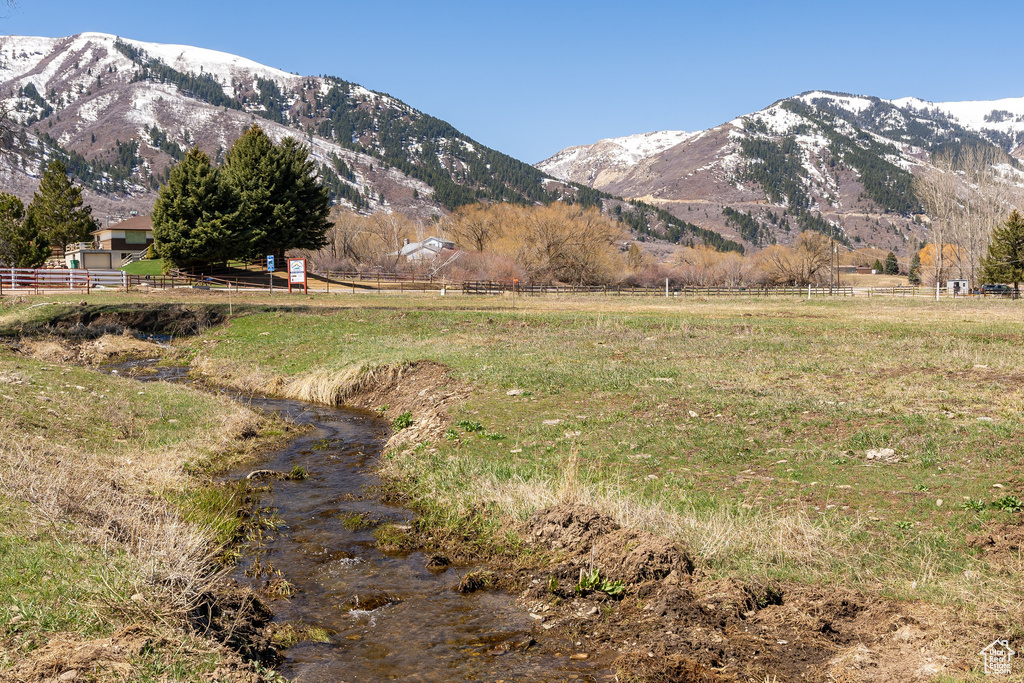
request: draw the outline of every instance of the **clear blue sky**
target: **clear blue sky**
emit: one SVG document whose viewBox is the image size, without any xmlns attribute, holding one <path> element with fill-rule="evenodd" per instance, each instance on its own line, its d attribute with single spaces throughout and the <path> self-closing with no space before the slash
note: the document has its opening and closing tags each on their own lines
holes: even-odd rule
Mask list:
<svg viewBox="0 0 1024 683">
<path fill-rule="evenodd" d="M 392 95 L 451 124 L 478 141 L 528 162 L 537 162 L 564 147 L 610 137 L 663 129 L 696 130 L 710 127 L 805 90 L 825 89 L 891 98 L 912 95 L 935 101 L 1024 96 L 1019 35 L 1024 21 L 1024 4 L 1019 1 L 793 1 L 734 0 L 730 2 L 609 1 L 496 1 L 298 0 L 282 2 L 219 0 L 160 2 L 105 0 L 15 0 L 19 5 L 0 20 L 1 33 L 52 36 L 99 30 L 141 40 L 194 45 L 233 53 L 282 69 L 306 75 L 334 75 Z"/>
</svg>

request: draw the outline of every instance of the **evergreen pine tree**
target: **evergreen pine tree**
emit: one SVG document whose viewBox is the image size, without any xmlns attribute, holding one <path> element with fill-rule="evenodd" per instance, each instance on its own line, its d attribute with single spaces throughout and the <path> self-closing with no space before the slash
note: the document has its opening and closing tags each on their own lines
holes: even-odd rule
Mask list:
<svg viewBox="0 0 1024 683">
<path fill-rule="evenodd" d="M 876 274 L 882 274 L 884 271 L 884 267 L 882 263 L 879 259 L 876 259 L 872 267 Z"/>
<path fill-rule="evenodd" d="M 922 281 L 920 272 L 921 270 L 921 259 L 919 253 L 915 253 L 911 261 L 908 276 L 908 280 L 911 285 L 920 285 Z"/>
<path fill-rule="evenodd" d="M 193 148 L 179 164 L 171 171 L 167 185 L 161 188 L 152 216 L 155 245 L 158 253 L 172 265 L 182 267 L 225 262 L 229 259 L 246 255 L 249 247 L 237 230 L 238 199 L 232 188 L 223 180 L 219 171 L 211 166 L 209 157 L 197 148 Z"/>
<path fill-rule="evenodd" d="M 43 264 L 51 254 L 50 245 L 33 225 L 25 220 L 25 210 L 22 201 L 16 196 L 0 192 L 0 265 L 7 267 L 22 268 L 36 268 Z"/>
<path fill-rule="evenodd" d="M 92 208 L 83 205 L 81 188 L 75 186 L 70 182 L 64 164 L 55 160 L 45 169 L 38 189 L 28 207 L 26 221 L 36 230 L 43 234 L 49 244 L 60 246 L 62 253 L 69 244 L 91 240 L 91 233 L 99 227 L 91 215 Z"/>
<path fill-rule="evenodd" d="M 899 275 L 899 266 L 897 258 L 893 252 L 888 252 L 884 265 L 884 272 L 888 275 Z"/>
<path fill-rule="evenodd" d="M 308 150 L 290 137 L 277 147 L 259 126 L 254 125 L 243 134 L 227 154 L 224 170 L 226 179 L 237 192 L 241 206 L 239 218 L 249 248 L 247 256 L 252 259 L 269 253 L 283 257 L 286 250 L 294 248 L 319 249 L 326 243 L 325 236 L 328 227 L 329 197 L 327 191 L 315 176 L 315 166 L 309 157 Z"/>
<path fill-rule="evenodd" d="M 1014 298 L 1019 297 L 1019 282 L 1024 279 L 1024 217 L 1015 209 L 1005 222 L 994 230 L 988 249 L 987 257 L 982 260 L 983 276 L 986 281 L 992 283 L 1014 283 Z"/>
</svg>

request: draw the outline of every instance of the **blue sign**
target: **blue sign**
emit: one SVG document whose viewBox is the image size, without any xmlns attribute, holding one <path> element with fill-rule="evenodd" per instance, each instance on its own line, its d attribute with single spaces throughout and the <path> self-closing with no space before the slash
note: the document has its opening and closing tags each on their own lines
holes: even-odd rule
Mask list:
<svg viewBox="0 0 1024 683">
<path fill-rule="evenodd" d="M 275 268 L 275 259 L 274 255 L 267 255 L 267 268 L 268 272 L 274 272 Z"/>
</svg>

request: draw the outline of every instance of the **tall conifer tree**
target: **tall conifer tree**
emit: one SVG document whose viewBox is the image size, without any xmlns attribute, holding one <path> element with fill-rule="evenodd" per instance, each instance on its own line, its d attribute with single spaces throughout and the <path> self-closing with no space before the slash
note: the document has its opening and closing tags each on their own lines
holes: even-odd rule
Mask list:
<svg viewBox="0 0 1024 683">
<path fill-rule="evenodd" d="M 28 208 L 26 221 L 43 234 L 50 244 L 60 246 L 62 251 L 66 250 L 67 245 L 78 242 L 91 241 L 91 233 L 99 227 L 91 215 L 91 207 L 83 205 L 81 188 L 73 185 L 69 179 L 64 165 L 58 160 L 50 163 L 44 172 L 39 187 Z"/>
<path fill-rule="evenodd" d="M 896 255 L 890 251 L 887 255 L 884 265 L 884 272 L 888 275 L 899 275 L 899 264 Z"/>
<path fill-rule="evenodd" d="M 315 176 L 315 167 L 306 148 L 290 138 L 276 146 L 259 126 L 254 125 L 245 132 L 228 152 L 224 169 L 226 178 L 238 194 L 240 203 L 239 224 L 249 249 L 247 256 L 253 259 L 268 253 L 283 257 L 286 250 L 294 248 L 319 249 L 326 243 L 325 234 L 328 228 L 329 198 L 327 191 Z"/>
<path fill-rule="evenodd" d="M 22 201 L 14 195 L 4 193 L 0 195 L 0 265 L 18 268 L 36 268 L 45 262 L 51 252 L 49 244 L 36 227 L 25 221 L 25 211 Z"/>
<path fill-rule="evenodd" d="M 984 279 L 992 283 L 1014 283 L 1014 298 L 1019 297 L 1019 284 L 1024 278 L 1024 217 L 1015 209 L 1004 223 L 993 231 L 987 257 L 982 260 Z"/>
<path fill-rule="evenodd" d="M 197 148 L 192 148 L 183 160 L 171 171 L 167 185 L 161 188 L 153 210 L 154 241 L 159 254 L 171 264 L 180 267 L 225 262 L 231 258 L 243 256 L 247 250 L 247 244 L 239 233 L 237 221 L 239 207 L 237 194 L 223 179 L 219 170 L 212 167 L 209 157 Z"/>
</svg>

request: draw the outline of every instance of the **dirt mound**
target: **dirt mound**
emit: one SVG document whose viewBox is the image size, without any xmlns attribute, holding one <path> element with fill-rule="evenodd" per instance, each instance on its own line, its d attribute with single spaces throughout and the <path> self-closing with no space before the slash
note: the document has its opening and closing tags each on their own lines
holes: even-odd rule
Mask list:
<svg viewBox="0 0 1024 683">
<path fill-rule="evenodd" d="M 416 361 L 389 380 L 366 388 L 345 401 L 345 405 L 379 411 L 384 418 L 391 422 L 405 413 L 411 413 L 412 424 L 395 432 L 386 444 L 387 449 L 399 449 L 439 439 L 450 424 L 448 408 L 464 400 L 469 392 L 453 375 L 448 367 L 432 361 Z"/>
<path fill-rule="evenodd" d="M 670 540 L 641 530 L 631 529 L 618 529 L 600 538 L 594 546 L 594 562 L 608 579 L 621 581 L 627 584 L 637 584 L 648 581 L 658 581 L 668 576 L 673 572 L 680 572 L 687 575 L 692 574 L 694 565 L 690 555 L 678 544 Z"/>
<path fill-rule="evenodd" d="M 66 338 L 81 339 L 92 339 L 108 334 L 122 334 L 126 329 L 145 334 L 180 336 L 194 335 L 223 321 L 225 316 L 218 306 L 174 304 L 154 305 L 83 306 L 50 319 L 38 328 L 24 330 L 29 333 L 50 334 Z"/>
<path fill-rule="evenodd" d="M 1024 525 L 1016 524 L 988 523 L 981 534 L 967 536 L 965 540 L 969 546 L 981 550 L 985 558 L 991 563 L 1019 568 L 1024 566 Z"/>
<path fill-rule="evenodd" d="M 541 510 L 531 517 L 524 530 L 525 536 L 535 542 L 539 542 L 553 549 L 573 549 L 589 553 L 596 539 L 621 528 L 611 518 L 602 514 L 593 508 L 582 506 L 561 505 Z"/>
<path fill-rule="evenodd" d="M 83 365 L 101 365 L 115 360 L 157 358 L 164 350 L 157 344 L 139 339 L 127 334 L 105 335 L 99 338 L 86 341 L 70 341 L 62 339 L 23 339 L 18 346 L 20 351 L 45 362 Z"/>
<path fill-rule="evenodd" d="M 862 681 L 925 680 L 970 669 L 977 624 L 962 623 L 947 610 L 924 604 L 914 605 L 876 599 L 846 588 L 782 584 L 767 580 L 711 579 L 695 569 L 691 555 L 678 544 L 645 531 L 618 527 L 612 519 L 588 507 L 560 506 L 538 512 L 524 527 L 524 535 L 535 543 L 569 554 L 557 563 L 528 575 L 522 597 L 526 608 L 544 617 L 544 627 L 571 633 L 586 633 L 592 644 L 622 652 L 615 665 L 619 681 Z M 603 579 L 625 583 L 622 593 L 583 585 L 582 576 L 595 567 Z M 992 542 L 1013 546 L 1016 536 L 1001 528 Z"/>
<path fill-rule="evenodd" d="M 4 683 L 35 683 L 91 679 L 106 674 L 122 680 L 128 680 L 133 669 L 128 660 L 139 654 L 151 639 L 151 633 L 139 626 L 130 626 L 107 638 L 85 641 L 77 640 L 65 634 L 57 634 L 50 641 L 21 660 L 13 668 L 0 673 L 0 680 Z"/>
</svg>

